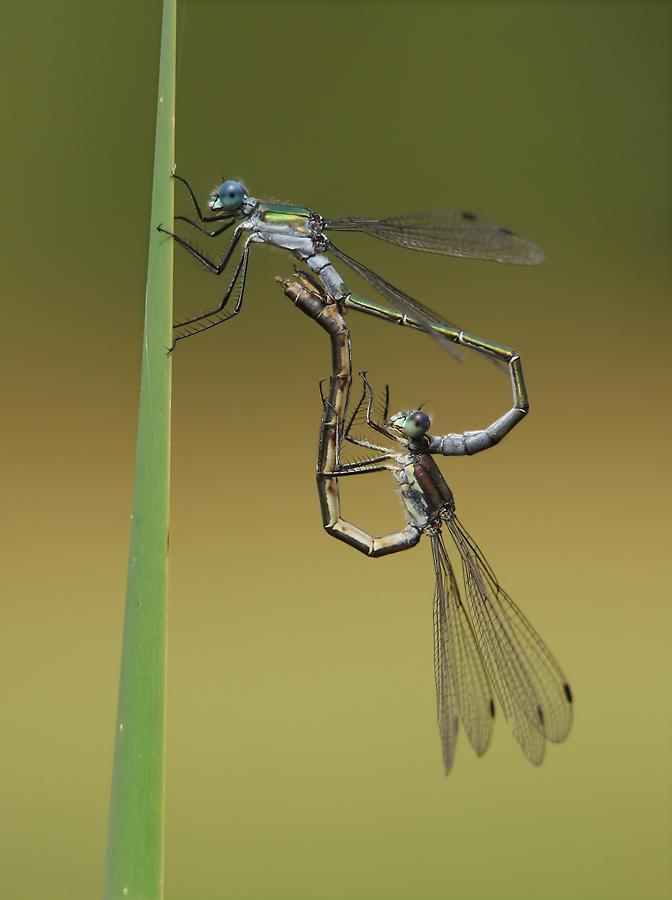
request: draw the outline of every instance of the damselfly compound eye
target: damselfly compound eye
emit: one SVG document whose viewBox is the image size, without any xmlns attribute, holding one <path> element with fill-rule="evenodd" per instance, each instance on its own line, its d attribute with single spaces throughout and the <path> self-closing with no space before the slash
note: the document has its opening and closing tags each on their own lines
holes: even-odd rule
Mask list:
<svg viewBox="0 0 672 900">
<path fill-rule="evenodd" d="M 430 426 L 430 417 L 422 410 L 416 410 L 407 416 L 403 426 L 404 430 L 409 437 L 414 438 L 423 436 L 428 430 Z"/>
<path fill-rule="evenodd" d="M 245 198 L 245 193 L 244 189 L 240 183 L 233 181 L 226 181 L 219 187 L 219 204 L 222 209 L 231 212 L 238 210 L 242 205 Z"/>
</svg>

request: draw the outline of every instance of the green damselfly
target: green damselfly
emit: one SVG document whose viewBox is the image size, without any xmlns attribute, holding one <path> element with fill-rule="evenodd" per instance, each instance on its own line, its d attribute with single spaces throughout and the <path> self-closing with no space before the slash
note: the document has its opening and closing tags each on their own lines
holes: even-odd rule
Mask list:
<svg viewBox="0 0 672 900">
<path fill-rule="evenodd" d="M 212 214 L 204 215 L 193 190 L 187 181 L 176 175 L 187 187 L 200 223 L 218 225 L 213 231 L 185 216 L 176 216 L 213 239 L 235 225 L 229 245 L 219 261 L 212 260 L 179 235 L 159 227 L 184 247 L 212 273 L 219 275 L 226 270 L 242 239 L 242 250 L 235 264 L 230 284 L 216 309 L 177 324 L 175 341 L 209 329 L 237 315 L 242 305 L 251 244 L 264 243 L 285 249 L 307 265 L 318 277 L 328 295 L 348 307 L 391 322 L 430 332 L 454 355 L 461 357 L 446 329 L 455 330 L 453 325 L 337 248 L 328 237 L 328 232 L 361 232 L 402 247 L 444 255 L 473 258 L 520 265 L 536 265 L 544 260 L 544 254 L 535 244 L 507 229 L 487 223 L 467 212 L 441 212 L 399 216 L 382 219 L 366 218 L 327 219 L 307 208 L 270 204 L 251 197 L 241 183 L 228 180 L 213 192 L 208 206 Z M 390 309 L 371 302 L 351 293 L 325 253 L 330 254 L 351 268 L 396 308 Z M 231 296 L 235 296 L 233 309 L 227 313 L 226 308 Z"/>
</svg>

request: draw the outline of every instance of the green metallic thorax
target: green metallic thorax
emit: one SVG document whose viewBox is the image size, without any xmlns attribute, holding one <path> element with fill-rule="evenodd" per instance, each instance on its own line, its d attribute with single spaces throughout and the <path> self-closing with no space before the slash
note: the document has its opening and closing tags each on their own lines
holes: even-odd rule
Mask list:
<svg viewBox="0 0 672 900">
<path fill-rule="evenodd" d="M 258 209 L 257 214 L 259 221 L 264 223 L 264 230 L 273 231 L 284 231 L 288 229 L 309 236 L 312 232 L 310 225 L 311 209 L 260 203 Z"/>
</svg>

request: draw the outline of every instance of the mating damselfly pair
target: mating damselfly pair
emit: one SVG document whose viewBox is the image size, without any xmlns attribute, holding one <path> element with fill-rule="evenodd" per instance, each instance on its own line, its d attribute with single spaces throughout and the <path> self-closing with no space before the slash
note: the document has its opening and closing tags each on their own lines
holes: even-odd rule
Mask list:
<svg viewBox="0 0 672 900">
<path fill-rule="evenodd" d="M 223 223 L 211 232 L 185 216 L 177 216 L 212 238 L 239 222 L 220 262 L 213 262 L 176 234 L 172 236 L 216 275 L 224 271 L 244 233 L 249 231 L 229 286 L 217 309 L 181 323 L 176 340 L 206 330 L 236 315 L 241 309 L 251 243 L 269 243 L 289 250 L 316 274 L 299 273 L 300 282 L 277 278 L 296 305 L 331 334 L 332 366 L 329 395 L 324 397 L 316 477 L 326 532 L 374 558 L 417 546 L 423 533 L 430 538 L 436 578 L 434 609 L 435 669 L 438 719 L 446 774 L 453 762 L 459 719 L 478 756 L 489 746 L 495 710 L 491 686 L 526 757 L 536 765 L 542 762 L 546 740 L 562 742 L 571 727 L 572 697 L 568 683 L 553 656 L 501 586 L 477 546 L 456 517 L 453 495 L 432 457 L 470 455 L 496 445 L 526 414 L 528 405 L 520 358 L 511 350 L 464 333 L 334 247 L 324 233 L 329 230 L 363 231 L 404 247 L 445 254 L 532 265 L 544 259 L 539 247 L 509 231 L 483 223 L 469 214 L 441 213 L 381 219 L 325 219 L 308 209 L 267 204 L 250 198 L 240 183 L 227 181 L 213 194 L 209 206 L 215 215 L 203 216 L 191 186 L 187 186 L 201 223 Z M 352 375 L 350 333 L 343 317 L 348 307 L 430 333 L 453 352 L 456 345 L 470 348 L 509 369 L 513 393 L 514 407 L 485 430 L 431 437 L 429 416 L 421 409 L 389 415 L 387 392 L 382 422 L 373 415 L 374 392 L 363 372 L 364 391 L 351 416 L 348 411 Z M 407 525 L 403 530 L 377 539 L 341 517 L 338 478 L 387 470 L 393 474 L 406 509 Z M 398 308 L 390 310 L 351 294 L 326 256 L 327 251 L 342 260 Z M 462 562 L 464 601 L 443 540 L 442 527 L 450 532 Z M 375 454 L 353 463 L 341 462 L 345 441 Z M 354 435 L 354 426 L 363 424 L 392 443 L 391 448 Z M 232 312 L 223 312 L 232 295 L 236 297 Z"/>
</svg>

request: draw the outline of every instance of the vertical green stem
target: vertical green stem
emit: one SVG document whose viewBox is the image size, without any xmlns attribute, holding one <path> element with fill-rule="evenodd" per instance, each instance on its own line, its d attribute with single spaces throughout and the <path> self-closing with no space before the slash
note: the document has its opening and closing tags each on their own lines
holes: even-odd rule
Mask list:
<svg viewBox="0 0 672 900">
<path fill-rule="evenodd" d="M 163 12 L 149 252 L 134 495 L 116 737 L 104 891 L 104 900 L 161 900 L 163 892 L 164 798 L 165 764 L 166 613 L 168 572 L 168 546 L 171 359 L 166 350 L 171 344 L 173 239 L 157 231 L 157 225 L 173 219 L 173 186 L 176 35 L 176 0 L 164 0 Z"/>
</svg>

